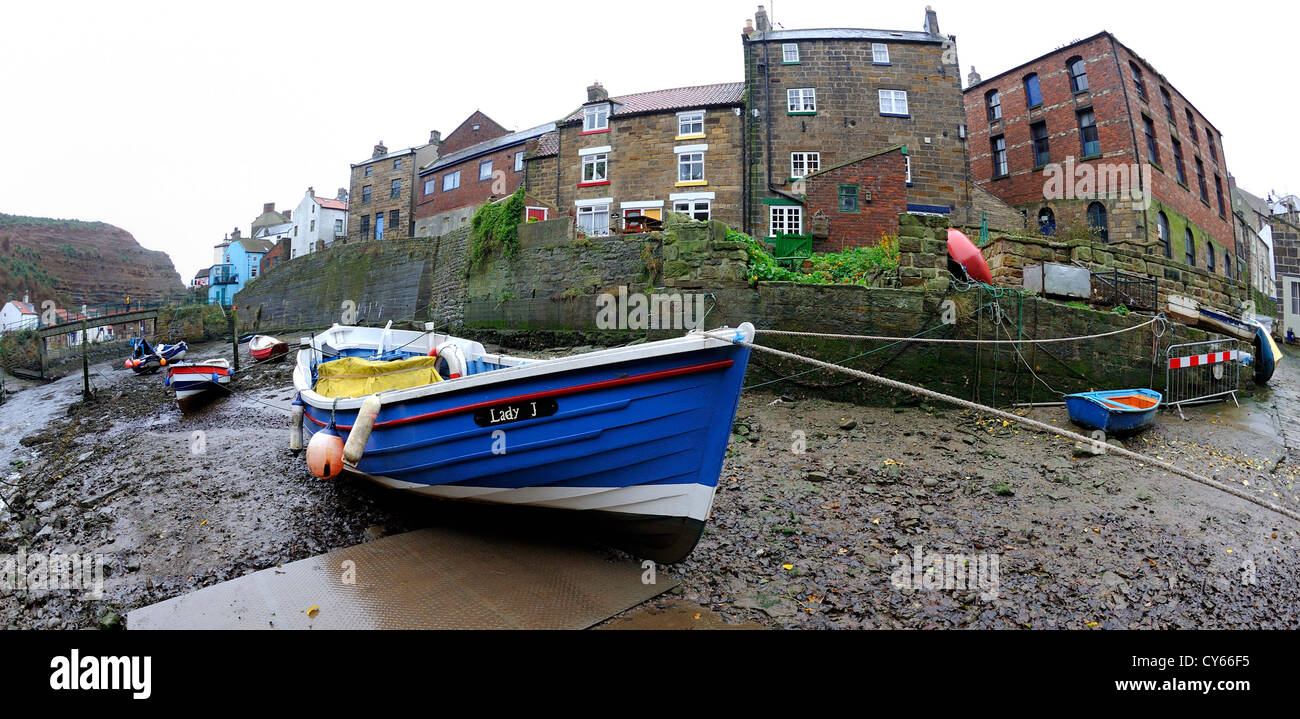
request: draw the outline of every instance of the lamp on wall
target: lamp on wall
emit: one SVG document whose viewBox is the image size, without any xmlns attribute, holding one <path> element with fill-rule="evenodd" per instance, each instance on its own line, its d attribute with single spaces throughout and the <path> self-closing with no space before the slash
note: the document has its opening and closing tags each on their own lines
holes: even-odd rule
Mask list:
<svg viewBox="0 0 1300 719">
<path fill-rule="evenodd" d="M 958 126 L 958 133 L 959 139 L 963 141 L 967 139 L 967 127 L 964 123 Z"/>
</svg>

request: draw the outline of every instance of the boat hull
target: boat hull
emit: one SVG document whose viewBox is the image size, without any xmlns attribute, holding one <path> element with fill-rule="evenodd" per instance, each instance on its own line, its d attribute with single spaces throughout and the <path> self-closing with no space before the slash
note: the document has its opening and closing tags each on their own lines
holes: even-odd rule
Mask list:
<svg viewBox="0 0 1300 719">
<path fill-rule="evenodd" d="M 252 337 L 249 341 L 249 348 L 251 356 L 256 360 L 263 361 L 286 355 L 288 351 L 288 344 L 272 337 L 258 335 Z"/>
<path fill-rule="evenodd" d="M 454 379 L 444 392 L 383 405 L 360 460 L 348 470 L 389 487 L 445 499 L 569 509 L 606 515 L 645 540 L 638 544 L 640 556 L 662 562 L 680 561 L 693 547 L 708 516 L 718 482 L 748 358 L 748 347 L 714 342 L 716 346 L 669 354 L 644 356 L 561 371 L 524 374 L 500 382 L 454 391 Z M 330 422 L 331 409 L 320 400 L 304 398 L 304 442 Z M 350 432 L 358 411 L 339 408 L 334 414 L 340 432 Z"/>
<path fill-rule="evenodd" d="M 174 391 L 178 404 L 183 410 L 194 408 L 227 391 L 224 387 L 231 382 L 232 373 L 228 365 L 186 364 L 169 367 L 166 383 Z"/>
<path fill-rule="evenodd" d="M 1102 392 L 1092 392 L 1065 396 L 1066 407 L 1071 421 L 1089 429 L 1102 431 L 1109 435 L 1120 435 L 1140 431 L 1153 424 L 1163 398 L 1160 393 L 1145 389 Z M 1115 400 L 1137 398 L 1143 406 L 1131 406 Z"/>
</svg>

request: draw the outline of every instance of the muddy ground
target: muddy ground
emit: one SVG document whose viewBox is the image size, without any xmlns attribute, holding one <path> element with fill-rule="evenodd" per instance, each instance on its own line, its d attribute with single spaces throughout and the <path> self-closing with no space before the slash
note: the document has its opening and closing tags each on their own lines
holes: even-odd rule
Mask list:
<svg viewBox="0 0 1300 719">
<path fill-rule="evenodd" d="M 868 408 L 808 398 L 789 388 L 786 394 L 744 394 L 711 520 L 696 552 L 684 563 L 663 570 L 683 583 L 674 593 L 605 622 L 605 627 L 940 628 L 1297 628 L 1300 624 L 1296 522 L 1158 469 L 1110 456 L 1077 451 L 1072 443 L 959 411 L 922 405 Z M 28 385 L 0 407 L 0 557 L 18 552 L 107 553 L 104 601 L 85 601 L 77 591 L 0 591 L 0 626 L 18 628 L 123 627 L 125 612 L 245 574 L 410 529 L 463 519 L 462 505 L 410 498 L 356 480 L 318 481 L 286 450 L 290 362 L 250 366 L 245 352 L 237 391 L 192 415 L 181 415 L 159 375 L 138 377 L 107 362 L 93 366 L 96 401 L 82 403 L 80 374 L 45 385 Z M 1300 375 L 1294 355 L 1280 368 L 1272 390 L 1259 391 L 1237 408 L 1220 403 L 1162 416 L 1154 429 L 1125 441 L 1125 446 L 1228 480 L 1288 507 L 1300 508 L 1300 488 L 1294 487 L 1300 456 L 1286 454 L 1280 417 L 1297 414 Z M 984 584 L 957 588 L 911 572 L 919 548 L 920 556 L 960 555 L 985 564 Z M 195 346 L 190 357 L 231 356 L 229 344 Z M 1031 416 L 1065 424 L 1064 408 L 1043 408 Z M 996 585 L 987 581 L 990 557 L 997 559 Z M 493 512 L 478 512 L 475 521 L 493 522 Z"/>
</svg>

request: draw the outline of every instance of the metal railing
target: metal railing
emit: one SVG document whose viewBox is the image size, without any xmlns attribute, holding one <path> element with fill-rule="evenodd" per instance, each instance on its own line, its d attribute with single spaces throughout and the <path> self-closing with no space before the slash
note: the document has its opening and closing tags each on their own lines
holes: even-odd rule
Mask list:
<svg viewBox="0 0 1300 719">
<path fill-rule="evenodd" d="M 1224 339 L 1173 345 L 1166 350 L 1165 357 L 1166 362 L 1165 403 L 1176 408 L 1182 417 L 1182 405 L 1229 397 L 1237 405 L 1236 394 L 1239 388 L 1242 347 L 1242 343 L 1234 339 Z"/>
<path fill-rule="evenodd" d="M 1092 303 L 1114 307 L 1122 306 L 1134 310 L 1156 311 L 1158 304 L 1158 278 L 1129 273 L 1113 269 L 1109 271 L 1090 271 Z M 1076 265 L 1087 267 L 1076 261 Z"/>
</svg>

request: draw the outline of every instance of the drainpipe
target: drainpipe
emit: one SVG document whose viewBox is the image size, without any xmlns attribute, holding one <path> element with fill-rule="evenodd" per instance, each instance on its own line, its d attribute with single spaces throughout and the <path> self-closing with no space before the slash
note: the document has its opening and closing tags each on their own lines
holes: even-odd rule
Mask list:
<svg viewBox="0 0 1300 719">
<path fill-rule="evenodd" d="M 1118 74 L 1124 94 L 1126 108 L 1134 151 L 1134 156 L 1139 165 L 1138 181 L 1141 182 L 1142 178 L 1141 171 L 1142 161 L 1132 114 L 1132 105 L 1124 75 L 1125 69 L 1120 61 L 1117 45 L 1114 36 L 1108 35 L 1112 51 L 1112 55 L 1115 60 Z M 1149 231 L 1150 219 L 1144 211 L 1143 216 L 1143 237 L 1144 243 L 1149 242 Z M 1168 240 L 1172 252 L 1172 236 Z M 1146 193 L 1147 189 L 1144 185 L 1141 189 Z"/>
</svg>

